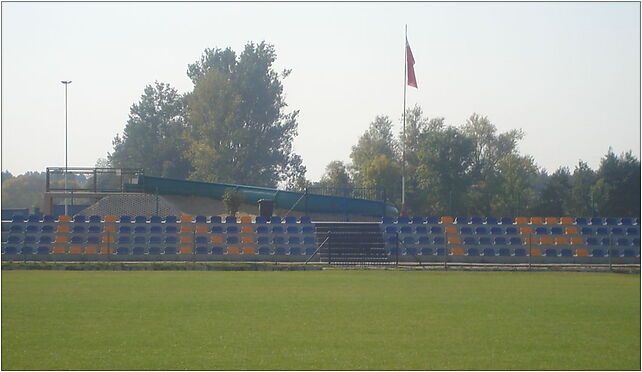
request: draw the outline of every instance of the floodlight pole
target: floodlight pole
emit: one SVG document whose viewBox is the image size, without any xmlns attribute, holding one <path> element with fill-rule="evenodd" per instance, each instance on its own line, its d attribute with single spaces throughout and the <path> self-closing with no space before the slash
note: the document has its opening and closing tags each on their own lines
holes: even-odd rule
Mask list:
<svg viewBox="0 0 642 372">
<path fill-rule="evenodd" d="M 68 97 L 67 92 L 68 85 L 73 81 L 61 81 L 65 86 L 65 167 L 64 182 L 65 194 L 67 191 L 67 184 L 68 162 L 68 143 L 67 139 L 68 125 Z M 68 216 L 68 202 L 66 197 L 64 200 L 64 214 Z"/>
</svg>

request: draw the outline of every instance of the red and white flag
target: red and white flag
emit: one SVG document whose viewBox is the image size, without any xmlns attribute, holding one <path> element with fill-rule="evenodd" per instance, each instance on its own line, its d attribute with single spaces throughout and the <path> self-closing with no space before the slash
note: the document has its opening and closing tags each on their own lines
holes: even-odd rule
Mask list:
<svg viewBox="0 0 642 372">
<path fill-rule="evenodd" d="M 417 88 L 417 83 L 414 68 L 415 61 L 410 47 L 406 38 L 406 49 L 407 71 L 407 85 L 410 86 Z"/>
</svg>

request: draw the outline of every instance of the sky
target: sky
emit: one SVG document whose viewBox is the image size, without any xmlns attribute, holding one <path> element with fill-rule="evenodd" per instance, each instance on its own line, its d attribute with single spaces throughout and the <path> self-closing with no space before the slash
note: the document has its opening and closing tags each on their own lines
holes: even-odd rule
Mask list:
<svg viewBox="0 0 642 372">
<path fill-rule="evenodd" d="M 247 41 L 273 43 L 277 54 L 274 70 L 293 69 L 283 82 L 287 110 L 301 110 L 293 150 L 302 156 L 309 180 L 318 180 L 331 160 L 349 161 L 350 150 L 377 115 L 388 115 L 400 132 L 404 85 L 404 25 L 408 26 L 408 39 L 414 55 L 418 89 L 407 87 L 407 106 L 420 105 L 427 117 L 444 117 L 446 124 L 460 126 L 474 113 L 488 117 L 501 133 L 519 127 L 525 135 L 519 146 L 520 153 L 533 156 L 539 166 L 551 172 L 564 165 L 572 170 L 580 159 L 596 170 L 610 146 L 616 154 L 631 150 L 640 159 L 640 3 L 550 3 L 336 3 L 74 3 L 2 2 L 1 32 L 2 72 L 2 168 L 16 175 L 29 171 L 44 171 L 47 166 L 65 166 L 65 92 L 60 80 L 71 80 L 68 93 L 68 166 L 92 166 L 113 149 L 112 139 L 124 129 L 131 105 L 138 102 L 146 85 L 165 81 L 185 94 L 194 88 L 186 73 L 187 65 L 198 60 L 206 48 L 231 48 L 240 53 Z"/>
</svg>

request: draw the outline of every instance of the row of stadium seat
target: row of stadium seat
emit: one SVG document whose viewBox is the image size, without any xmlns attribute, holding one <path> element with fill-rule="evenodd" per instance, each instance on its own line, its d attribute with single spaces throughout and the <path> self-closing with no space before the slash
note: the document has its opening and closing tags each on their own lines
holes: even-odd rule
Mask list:
<svg viewBox="0 0 642 372">
<path fill-rule="evenodd" d="M 527 227 L 505 226 L 495 226 L 491 227 L 484 225 L 472 225 L 462 226 L 452 225 L 448 226 L 438 225 L 398 225 L 382 225 L 385 233 L 416 234 L 424 235 L 427 234 L 450 234 L 473 235 L 579 235 L 627 235 L 629 236 L 640 235 L 640 231 L 639 227 L 609 227 L 607 226 L 595 227 L 582 226 L 584 227 L 570 226 L 565 227 L 561 226 L 547 227 L 549 226 L 531 226 Z"/>
<path fill-rule="evenodd" d="M 392 217 L 382 217 L 382 224 L 397 224 L 401 225 L 408 224 L 427 224 L 431 225 L 440 224 L 455 224 L 459 225 L 466 224 L 480 225 L 484 224 L 489 225 L 561 225 L 623 225 L 627 226 L 632 225 L 640 225 L 640 218 L 624 217 L 620 218 L 614 217 L 606 217 L 608 218 L 596 217 L 589 218 L 583 217 L 579 217 L 575 218 L 571 217 L 519 217 L 515 218 L 509 217 L 503 217 L 499 218 L 491 217 L 454 217 L 446 216 L 438 217 L 434 216 L 425 218 L 420 216 L 410 217 L 399 216 L 396 220 Z"/>
<path fill-rule="evenodd" d="M 572 245 L 573 246 L 581 246 L 585 245 L 594 246 L 607 246 L 611 245 L 618 246 L 640 246 L 640 238 L 600 238 L 589 238 L 585 239 L 578 237 L 566 238 L 568 237 L 558 237 L 554 239 L 549 237 L 539 237 L 527 238 L 513 237 L 509 238 L 503 237 L 482 237 L 478 238 L 473 236 L 450 236 L 447 239 L 449 245 L 482 245 L 486 246 L 523 245 L 560 246 Z M 401 244 L 406 245 L 443 245 L 446 240 L 445 236 L 437 236 L 433 237 L 427 236 L 406 236 L 397 238 L 395 235 L 388 235 L 386 242 L 390 245 L 396 245 L 398 239 Z"/>
<path fill-rule="evenodd" d="M 99 224 L 75 223 L 70 226 L 55 224 L 43 224 L 39 225 L 19 223 L 11 223 L 3 224 L 3 232 L 15 234 L 41 234 L 64 233 L 74 233 L 78 234 L 89 233 L 148 234 L 156 234 L 165 233 L 169 234 L 188 233 L 220 233 L 233 234 L 237 233 L 280 234 L 287 233 L 291 234 L 304 233 L 314 233 L 314 224 L 303 225 L 301 224 L 293 225 L 285 225 L 281 224 L 271 225 L 251 225 L 229 224 L 220 224 L 208 226 L 202 225 L 193 226 L 189 225 L 144 225 L 136 226 L 129 224 Z"/>
<path fill-rule="evenodd" d="M 133 223 L 137 224 L 150 223 L 164 223 L 168 224 L 181 223 L 194 223 L 198 224 L 217 223 L 240 223 L 249 224 L 253 223 L 262 224 L 267 223 L 276 224 L 280 223 L 291 224 L 301 223 L 306 224 L 312 223 L 309 216 L 303 216 L 298 220 L 293 216 L 287 216 L 282 219 L 278 216 L 273 216 L 268 219 L 259 215 L 254 219 L 250 216 L 243 216 L 239 218 L 232 216 L 227 216 L 223 218 L 220 216 L 213 216 L 209 217 L 184 215 L 179 217 L 173 216 L 167 216 L 163 218 L 159 216 L 151 216 L 149 219 L 144 216 L 136 216 L 133 218 L 130 216 L 102 216 L 93 215 L 88 217 L 83 215 L 77 215 L 73 217 L 64 215 L 57 218 L 49 215 L 41 216 L 32 215 L 26 216 L 16 215 L 12 217 L 12 222 L 42 222 L 46 223 L 67 222 L 73 222 L 80 223 L 84 222 L 95 223 Z"/>
</svg>

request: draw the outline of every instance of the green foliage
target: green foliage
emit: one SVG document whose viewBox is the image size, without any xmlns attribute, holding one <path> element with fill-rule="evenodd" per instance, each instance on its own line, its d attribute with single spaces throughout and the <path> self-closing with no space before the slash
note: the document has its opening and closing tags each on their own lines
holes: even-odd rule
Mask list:
<svg viewBox="0 0 642 372">
<path fill-rule="evenodd" d="M 114 151 L 108 155 L 109 161 L 114 167 L 131 168 L 143 168 L 146 174 L 165 177 L 185 179 L 190 169 L 190 164 L 185 158 L 186 144 L 183 138 L 185 126 L 185 106 L 184 99 L 176 90 L 168 84 L 155 82 L 154 86 L 149 85 L 145 88 L 139 103 L 132 105 L 127 123 L 122 136 L 117 135 L 113 141 Z"/>
<path fill-rule="evenodd" d="M 214 272 L 182 271 L 128 272 L 2 271 L 2 367 L 6 370 L 640 370 L 640 276 L 606 273 L 434 272 L 334 270 L 295 272 Z"/>
<path fill-rule="evenodd" d="M 46 180 L 45 182 L 45 173 L 29 172 L 28 173 L 7 179 L 6 181 L 2 182 L 2 208 L 29 208 L 40 207 L 43 201 Z"/>
<path fill-rule="evenodd" d="M 193 166 L 190 178 L 206 181 L 236 183 L 272 187 L 282 180 L 292 186 L 300 183 L 305 171 L 301 158 L 292 151 L 292 142 L 297 133 L 297 110 L 286 114 L 281 77 L 272 69 L 276 54 L 273 45 L 262 42 L 258 44 L 248 43 L 238 58 L 231 49 L 206 49 L 200 60 L 188 67 L 188 74 L 196 86 L 187 99 L 188 105 L 187 157 Z"/>
<path fill-rule="evenodd" d="M 320 181 L 316 186 L 335 188 L 349 188 L 354 186 L 346 167 L 344 163 L 340 161 L 331 161 L 326 167 L 325 173 L 322 177 Z"/>
<path fill-rule="evenodd" d="M 2 171 L 1 176 L 1 182 L 4 183 L 5 181 L 14 177 L 9 171 Z"/>
<path fill-rule="evenodd" d="M 598 181 L 602 181 L 594 190 L 593 198 L 597 200 L 599 215 L 606 216 L 640 216 L 640 202 L 641 176 L 640 161 L 630 151 L 625 153 L 618 157 L 610 149 L 603 159 L 597 172 Z"/>
<path fill-rule="evenodd" d="M 239 209 L 244 200 L 244 196 L 243 193 L 234 189 L 227 189 L 223 195 L 222 200 L 225 206 L 228 213 L 232 216 L 236 216 Z"/>
<path fill-rule="evenodd" d="M 589 167 L 587 163 L 580 160 L 574 170 L 571 181 L 572 181 L 571 196 L 569 215 L 574 216 L 593 216 L 593 204 L 591 198 L 591 187 L 595 184 L 597 176 L 595 172 Z"/>
<path fill-rule="evenodd" d="M 567 167 L 561 167 L 549 177 L 545 186 L 539 198 L 538 204 L 534 210 L 534 215 L 547 216 L 564 216 L 569 215 L 572 201 L 571 198 L 572 193 L 571 184 L 571 174 Z"/>
</svg>

